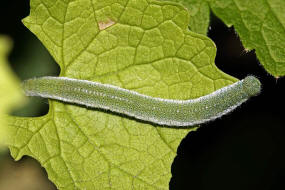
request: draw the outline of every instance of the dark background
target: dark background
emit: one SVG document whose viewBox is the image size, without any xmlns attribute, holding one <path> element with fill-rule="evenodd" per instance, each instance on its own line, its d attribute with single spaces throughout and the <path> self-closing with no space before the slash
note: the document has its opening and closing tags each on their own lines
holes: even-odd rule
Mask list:
<svg viewBox="0 0 285 190">
<path fill-rule="evenodd" d="M 223 71 L 237 78 L 241 79 L 250 74 L 257 76 L 261 81 L 263 85 L 262 93 L 258 96 L 253 98 L 232 113 L 214 121 L 203 125 L 195 132 L 189 133 L 178 148 L 178 154 L 172 165 L 172 172 L 173 176 L 170 183 L 170 190 L 176 190 L 193 189 L 197 190 L 218 189 L 245 190 L 250 189 L 285 190 L 285 156 L 284 151 L 285 139 L 284 88 L 285 78 L 277 79 L 267 74 L 256 58 L 254 51 L 246 52 L 243 47 L 234 28 L 228 28 L 218 19 L 211 14 L 211 28 L 208 34 L 211 39 L 216 43 L 217 49 L 216 65 Z M 14 47 L 9 58 L 12 68 L 20 79 L 25 79 L 37 76 L 59 75 L 59 68 L 38 39 L 22 24 L 21 20 L 29 14 L 29 0 L 5 0 L 0 2 L 0 34 L 5 34 L 14 40 Z M 44 171 L 35 160 L 25 157 L 19 162 L 13 162 L 8 152 L 0 154 L 0 190 L 16 189 L 22 190 L 29 189 L 56 189 L 53 185 L 47 181 L 47 177 Z M 47 101 L 35 98 L 24 109 L 15 111 L 15 115 L 37 116 L 47 114 L 48 106 Z M 17 188 L 13 184 L 18 183 Z"/>
</svg>

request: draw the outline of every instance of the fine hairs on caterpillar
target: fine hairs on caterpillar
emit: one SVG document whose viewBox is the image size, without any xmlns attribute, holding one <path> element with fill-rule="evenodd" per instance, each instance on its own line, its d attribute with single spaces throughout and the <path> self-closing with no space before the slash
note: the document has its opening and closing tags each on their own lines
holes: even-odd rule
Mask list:
<svg viewBox="0 0 285 190">
<path fill-rule="evenodd" d="M 147 96 L 136 92 L 111 85 L 94 82 L 63 77 L 44 77 L 25 80 L 22 85 L 26 95 L 29 96 L 37 96 L 83 105 L 94 108 L 99 108 L 112 111 L 113 112 L 120 113 L 142 120 L 161 125 L 174 126 L 192 126 L 196 124 L 200 124 L 221 117 L 221 116 L 230 112 L 251 97 L 257 95 L 261 89 L 260 81 L 255 76 L 249 76 L 244 79 L 233 84 L 220 89 L 210 94 L 195 99 L 185 100 L 179 100 L 165 99 Z"/>
</svg>

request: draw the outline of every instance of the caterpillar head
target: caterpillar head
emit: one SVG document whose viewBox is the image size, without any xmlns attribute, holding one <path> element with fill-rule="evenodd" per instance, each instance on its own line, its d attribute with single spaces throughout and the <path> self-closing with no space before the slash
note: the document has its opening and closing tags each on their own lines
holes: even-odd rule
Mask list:
<svg viewBox="0 0 285 190">
<path fill-rule="evenodd" d="M 246 92 L 249 97 L 258 95 L 260 93 L 261 89 L 261 84 L 260 82 L 256 77 L 252 76 L 247 76 L 243 81 L 243 88 L 245 92 Z"/>
</svg>

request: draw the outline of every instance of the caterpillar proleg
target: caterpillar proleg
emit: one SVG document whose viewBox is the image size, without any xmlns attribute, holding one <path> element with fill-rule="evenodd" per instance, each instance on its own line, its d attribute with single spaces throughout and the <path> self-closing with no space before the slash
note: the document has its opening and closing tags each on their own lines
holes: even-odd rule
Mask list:
<svg viewBox="0 0 285 190">
<path fill-rule="evenodd" d="M 22 85 L 26 95 L 29 96 L 37 96 L 88 106 L 86 107 L 98 108 L 113 111 L 111 112 L 121 113 L 140 120 L 147 121 L 160 125 L 175 126 L 192 126 L 196 124 L 200 124 L 221 117 L 221 116 L 230 112 L 251 97 L 257 95 L 261 89 L 260 81 L 255 76 L 249 76 L 244 79 L 233 84 L 220 89 L 212 93 L 195 99 L 185 100 L 163 99 L 144 95 L 136 92 L 111 85 L 98 83 L 85 80 L 74 79 L 63 77 L 44 77 L 25 80 Z"/>
</svg>

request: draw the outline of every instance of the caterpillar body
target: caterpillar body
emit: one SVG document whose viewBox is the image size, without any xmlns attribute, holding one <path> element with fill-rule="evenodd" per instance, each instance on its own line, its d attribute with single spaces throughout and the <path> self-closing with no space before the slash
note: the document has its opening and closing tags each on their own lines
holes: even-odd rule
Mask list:
<svg viewBox="0 0 285 190">
<path fill-rule="evenodd" d="M 192 126 L 196 124 L 200 124 L 221 117 L 221 116 L 230 112 L 251 97 L 257 95 L 261 89 L 260 81 L 255 76 L 249 76 L 244 79 L 233 84 L 220 89 L 210 94 L 195 99 L 183 100 L 163 99 L 144 95 L 136 92 L 111 85 L 98 83 L 85 80 L 74 79 L 63 77 L 44 77 L 25 80 L 22 84 L 24 91 L 27 96 L 37 96 L 83 105 L 94 108 L 98 108 L 113 111 L 111 112 L 121 113 L 135 118 L 140 120 L 147 121 L 160 125 L 175 126 Z"/>
</svg>

